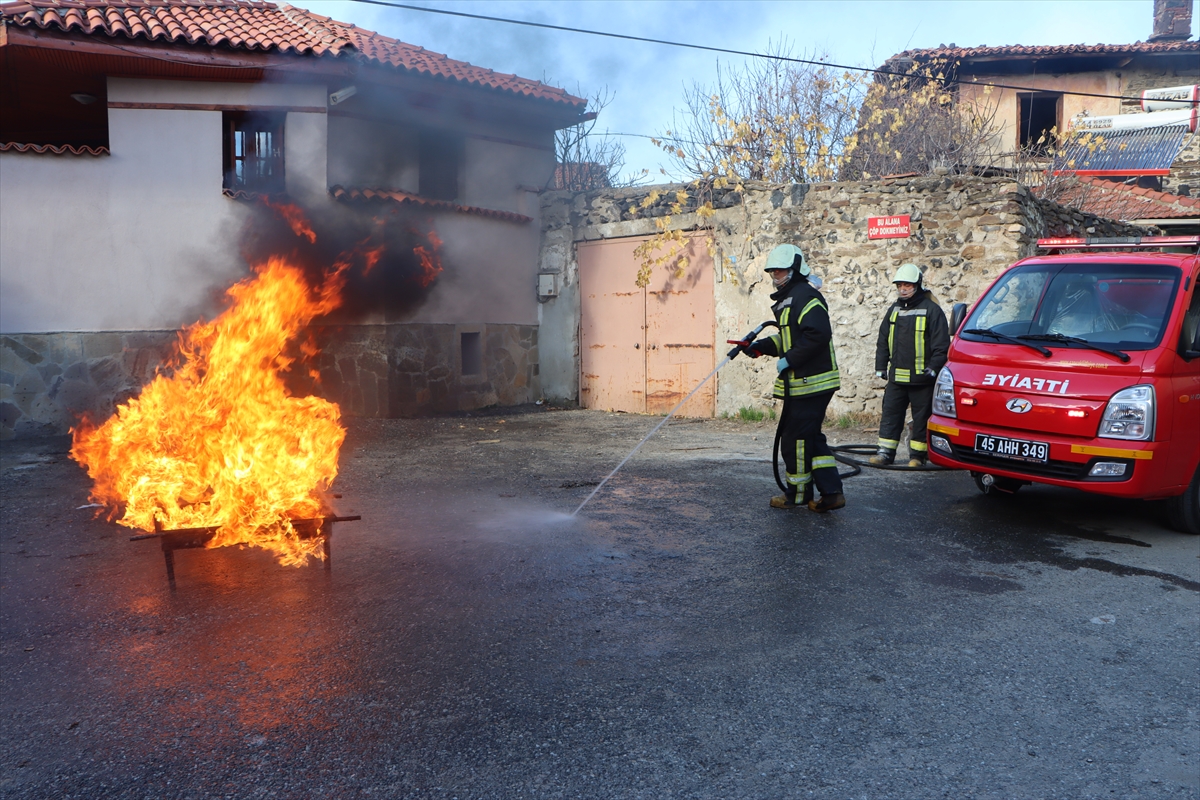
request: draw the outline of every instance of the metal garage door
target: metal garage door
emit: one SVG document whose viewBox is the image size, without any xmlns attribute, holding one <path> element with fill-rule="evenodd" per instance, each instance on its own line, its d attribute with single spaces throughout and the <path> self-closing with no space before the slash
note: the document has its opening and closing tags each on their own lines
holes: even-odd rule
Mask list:
<svg viewBox="0 0 1200 800">
<path fill-rule="evenodd" d="M 671 264 L 657 267 L 646 290 L 635 285 L 640 260 L 632 252 L 647 236 L 577 243 L 581 300 L 581 367 L 580 400 L 582 407 L 652 414 L 667 413 L 714 368 L 714 315 L 712 262 L 702 236 L 691 238 L 685 251 L 690 263 L 680 278 Z M 709 417 L 715 414 L 716 377 L 694 395 L 679 413 L 684 416 Z"/>
</svg>

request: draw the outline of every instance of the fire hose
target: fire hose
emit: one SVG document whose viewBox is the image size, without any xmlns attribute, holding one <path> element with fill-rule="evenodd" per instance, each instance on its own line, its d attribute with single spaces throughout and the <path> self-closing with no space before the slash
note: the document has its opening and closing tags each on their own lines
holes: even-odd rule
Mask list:
<svg viewBox="0 0 1200 800">
<path fill-rule="evenodd" d="M 853 458 L 852 455 L 861 455 L 874 454 L 877 450 L 876 446 L 867 444 L 850 444 L 829 447 L 838 462 L 848 465 L 851 469 L 839 473 L 839 478 L 848 478 L 860 474 L 864 465 L 881 469 L 905 471 L 924 471 L 941 470 L 936 465 L 928 464 L 917 467 L 893 464 L 885 465 L 876 465 Z M 789 398 L 785 396 L 783 400 L 784 409 L 781 413 L 773 444 L 772 463 L 775 481 L 782 491 L 787 492 L 788 488 L 780 476 L 779 457 L 783 422 L 787 417 L 787 409 Z M 757 336 L 768 326 L 779 327 L 773 319 L 762 323 L 739 340 L 727 340 L 736 346 L 726 355 L 730 360 L 747 351 Z"/>
</svg>

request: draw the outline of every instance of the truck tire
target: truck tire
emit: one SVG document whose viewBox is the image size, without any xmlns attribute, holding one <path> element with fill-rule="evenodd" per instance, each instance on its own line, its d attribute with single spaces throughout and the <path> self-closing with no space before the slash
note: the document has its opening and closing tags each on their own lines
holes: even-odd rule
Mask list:
<svg viewBox="0 0 1200 800">
<path fill-rule="evenodd" d="M 1200 534 L 1200 468 L 1199 466 L 1184 494 L 1164 500 L 1167 522 L 1172 529 L 1184 533 L 1195 535 Z"/>
</svg>

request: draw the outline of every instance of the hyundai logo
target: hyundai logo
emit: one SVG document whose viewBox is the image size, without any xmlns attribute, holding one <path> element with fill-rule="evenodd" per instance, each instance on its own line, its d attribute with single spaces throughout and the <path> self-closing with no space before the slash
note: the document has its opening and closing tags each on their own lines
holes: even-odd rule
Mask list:
<svg viewBox="0 0 1200 800">
<path fill-rule="evenodd" d="M 1025 398 L 1011 398 L 1006 404 L 1006 408 L 1013 413 L 1021 414 L 1026 413 L 1032 409 L 1033 404 Z"/>
</svg>

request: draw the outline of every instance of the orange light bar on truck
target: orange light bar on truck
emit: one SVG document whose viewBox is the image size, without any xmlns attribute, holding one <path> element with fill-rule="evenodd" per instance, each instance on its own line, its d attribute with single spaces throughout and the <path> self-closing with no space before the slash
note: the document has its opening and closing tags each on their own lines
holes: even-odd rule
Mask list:
<svg viewBox="0 0 1200 800">
<path fill-rule="evenodd" d="M 1109 249 L 1152 248 L 1168 246 L 1181 247 L 1200 247 L 1200 236 L 1145 236 L 1141 237 L 1114 237 L 1100 238 L 1078 237 L 1055 237 L 1038 239 L 1037 246 L 1041 249 Z"/>
</svg>

